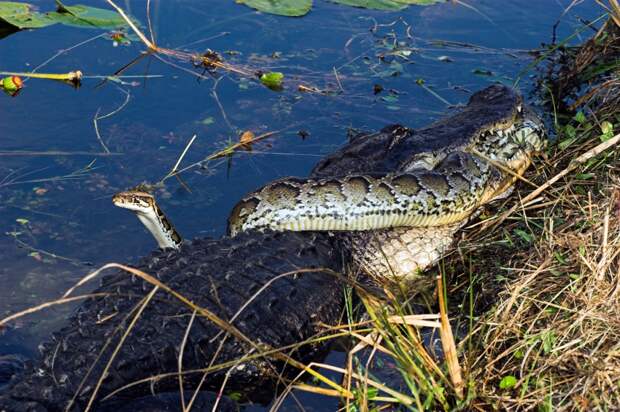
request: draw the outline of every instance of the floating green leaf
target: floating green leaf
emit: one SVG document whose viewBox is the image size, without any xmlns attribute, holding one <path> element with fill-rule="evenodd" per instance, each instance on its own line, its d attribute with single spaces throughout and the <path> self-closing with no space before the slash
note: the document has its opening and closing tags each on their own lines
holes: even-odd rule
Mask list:
<svg viewBox="0 0 620 412">
<path fill-rule="evenodd" d="M 424 6 L 431 5 L 439 3 L 443 3 L 447 0 L 394 0 L 394 1 L 409 5 L 415 5 Z"/>
<path fill-rule="evenodd" d="M 295 17 L 302 16 L 308 13 L 312 6 L 313 0 L 236 0 L 237 2 L 267 13 Z M 372 9 L 392 11 L 404 9 L 410 5 L 431 5 L 437 3 L 445 2 L 447 0 L 328 0 L 334 3 L 356 7 Z"/>
<path fill-rule="evenodd" d="M 0 24 L 7 24 L 18 29 L 22 29 L 39 28 L 51 25 L 57 22 L 51 19 L 45 14 L 35 11 L 33 6 L 27 3 L 7 2 L 0 2 Z"/>
<path fill-rule="evenodd" d="M 260 79 L 261 83 L 268 87 L 273 89 L 277 89 L 282 87 L 282 82 L 284 77 L 283 73 L 279 72 L 269 72 L 261 75 Z"/>
<path fill-rule="evenodd" d="M 398 96 L 394 94 L 390 94 L 382 97 L 379 99 L 388 103 L 394 103 L 398 101 Z"/>
<path fill-rule="evenodd" d="M 350 6 L 370 9 L 385 10 L 400 10 L 406 8 L 408 4 L 394 0 L 329 0 L 331 2 Z"/>
<path fill-rule="evenodd" d="M 237 2 L 248 6 L 263 12 L 280 15 L 295 17 L 302 16 L 308 13 L 312 6 L 312 0 L 236 0 Z"/>
<path fill-rule="evenodd" d="M 198 123 L 205 125 L 210 125 L 214 123 L 215 123 L 215 119 L 213 117 L 209 116 Z"/>
<path fill-rule="evenodd" d="M 16 30 L 40 28 L 59 23 L 62 24 L 80 27 L 89 27 L 103 29 L 111 29 L 126 26 L 126 23 L 121 16 L 114 11 L 81 5 L 68 6 L 57 0 L 56 1 L 57 10 L 45 13 L 37 12 L 35 7 L 27 3 L 10 2 L 0 1 L 0 28 L 12 28 Z"/>
<path fill-rule="evenodd" d="M 56 0 L 57 12 L 47 13 L 50 18 L 62 24 L 80 27 L 91 27 L 103 29 L 110 29 L 127 26 L 123 18 L 117 13 L 111 10 L 103 9 L 82 5 L 66 6 L 61 1 Z"/>
<path fill-rule="evenodd" d="M 477 75 L 484 76 L 493 76 L 494 74 L 491 70 L 485 69 L 477 68 L 473 70 L 472 69 L 472 73 Z"/>
</svg>

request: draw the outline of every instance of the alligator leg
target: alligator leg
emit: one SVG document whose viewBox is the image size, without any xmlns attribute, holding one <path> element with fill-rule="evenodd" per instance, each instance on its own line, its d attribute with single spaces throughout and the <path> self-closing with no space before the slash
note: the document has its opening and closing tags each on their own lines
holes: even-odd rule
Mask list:
<svg viewBox="0 0 620 412">
<path fill-rule="evenodd" d="M 267 388 L 273 393 L 275 375 L 281 372 L 283 362 L 261 359 L 234 363 L 246 354 L 257 354 L 266 346 L 279 348 L 309 339 L 322 331 L 321 323 L 333 324 L 339 321 L 343 304 L 342 281 L 333 272 L 341 272 L 344 259 L 337 244 L 327 233 L 265 233 L 248 232 L 233 238 L 189 242 L 178 251 L 155 252 L 138 265 L 139 269 L 153 276 L 202 308 L 207 309 L 222 319 L 230 321 L 242 337 L 224 334 L 220 328 L 201 314 L 195 314 L 183 351 L 183 370 L 188 371 L 228 362 L 230 366 L 209 374 L 201 388 L 207 390 L 218 390 L 226 373 L 231 375 L 224 391 L 240 391 L 249 396 Z M 105 277 L 102 285 L 94 292 L 108 294 L 90 299 L 80 306 L 67 325 L 41 346 L 41 358 L 31 365 L 0 400 L 0 410 L 84 410 L 92 397 L 95 401 L 92 411 L 103 405 L 105 397 L 127 384 L 161 374 L 169 375 L 119 391 L 111 400 L 133 399 L 151 393 L 179 391 L 178 368 L 180 349 L 194 311 L 164 290 L 156 291 L 147 305 L 141 305 L 154 286 L 137 277 L 122 273 Z M 287 354 L 303 362 L 313 358 L 325 348 L 318 345 L 306 345 Z M 188 398 L 204 373 L 186 373 L 183 378 Z M 106 367 L 128 326 L 139 310 L 143 310 L 112 362 Z M 249 304 L 236 316 L 239 309 L 250 300 Z"/>
</svg>

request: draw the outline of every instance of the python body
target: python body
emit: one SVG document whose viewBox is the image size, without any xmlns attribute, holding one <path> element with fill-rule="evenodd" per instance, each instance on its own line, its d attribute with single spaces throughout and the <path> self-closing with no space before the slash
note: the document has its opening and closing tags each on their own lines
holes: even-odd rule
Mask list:
<svg viewBox="0 0 620 412">
<path fill-rule="evenodd" d="M 229 220 L 229 235 L 234 236 L 240 232 L 255 229 L 306 231 L 350 231 L 345 243 L 352 250 L 353 259 L 375 277 L 393 276 L 404 279 L 435 262 L 452 242 L 453 234 L 479 206 L 504 194 L 530 163 L 532 155 L 543 148 L 545 143 L 542 125 L 533 113 L 523 107 L 519 97 L 502 87 L 493 86 L 482 92 L 487 118 L 466 136 L 436 150 L 413 152 L 411 156 L 402 160 L 399 168 L 393 173 L 356 173 L 348 175 L 306 179 L 288 178 L 277 180 L 246 196 L 233 208 Z M 168 247 L 179 248 L 181 238 L 150 195 L 140 189 L 116 194 L 113 200 L 115 205 L 134 211 L 162 248 Z M 373 232 L 371 236 L 354 232 L 387 229 Z M 421 135 L 433 135 L 433 125 Z M 461 115 L 468 114 L 469 105 Z M 439 133 L 443 125 L 439 121 Z"/>
<path fill-rule="evenodd" d="M 409 170 L 384 176 L 356 175 L 324 179 L 283 179 L 270 184 L 244 198 L 233 210 L 229 222 L 229 233 L 234 236 L 240 231 L 264 226 L 274 230 L 365 230 L 404 226 L 414 227 L 441 226 L 461 221 L 480 205 L 502 194 L 514 181 L 513 175 L 504 173 L 495 166 L 499 165 L 518 175 L 529 165 L 532 154 L 542 148 L 541 127 L 531 120 L 518 118 L 516 114 L 509 127 L 497 126 L 472 137 L 470 144 L 458 151 L 441 153 L 445 158 L 426 169 L 417 165 L 408 165 Z"/>
</svg>

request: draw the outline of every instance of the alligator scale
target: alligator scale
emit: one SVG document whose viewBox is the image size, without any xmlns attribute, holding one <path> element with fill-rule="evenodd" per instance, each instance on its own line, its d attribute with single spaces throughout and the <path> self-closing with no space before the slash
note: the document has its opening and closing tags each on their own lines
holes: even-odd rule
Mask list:
<svg viewBox="0 0 620 412">
<path fill-rule="evenodd" d="M 322 334 L 324 324 L 338 324 L 344 308 L 341 286 L 349 273 L 360 272 L 379 279 L 388 276 L 412 276 L 440 258 L 452 241 L 454 233 L 479 206 L 505 193 L 530 162 L 530 156 L 543 147 L 545 139 L 540 121 L 511 89 L 496 85 L 474 94 L 464 110 L 418 131 L 392 125 L 377 133 L 359 135 L 345 146 L 322 160 L 314 169 L 309 179 L 283 179 L 269 184 L 246 197 L 233 209 L 228 227 L 233 236 L 214 240 L 198 239 L 182 243 L 178 250 L 160 250 L 144 258 L 136 267 L 154 277 L 204 310 L 196 313 L 166 291 L 157 291 L 139 278 L 122 273 L 108 275 L 92 297 L 82 304 L 66 325 L 41 346 L 41 358 L 31 363 L 0 398 L 2 411 L 135 410 L 152 394 L 179 394 L 184 388 L 184 403 L 189 403 L 195 390 L 218 391 L 226 378 L 225 392 L 241 392 L 252 399 L 264 392 L 255 389 L 275 386 L 296 372 L 285 359 L 310 362 L 326 351 L 324 344 L 299 344 Z M 228 321 L 233 328 L 224 333 L 213 319 Z M 170 224 L 161 226 L 171 236 L 163 243 L 177 240 Z M 264 354 L 283 347 L 286 357 Z M 130 333 L 124 333 L 133 321 Z"/>
</svg>

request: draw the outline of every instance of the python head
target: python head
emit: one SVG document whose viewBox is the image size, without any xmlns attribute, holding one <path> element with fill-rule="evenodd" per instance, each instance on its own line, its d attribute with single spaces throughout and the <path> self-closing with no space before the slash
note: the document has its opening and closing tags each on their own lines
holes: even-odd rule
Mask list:
<svg viewBox="0 0 620 412">
<path fill-rule="evenodd" d="M 115 206 L 132 211 L 145 226 L 154 237 L 161 249 L 170 248 L 178 249 L 183 242 L 182 238 L 160 208 L 159 208 L 153 195 L 143 190 L 142 186 L 138 186 L 137 188 L 115 194 L 112 199 Z"/>
<path fill-rule="evenodd" d="M 115 194 L 112 199 L 115 206 L 129 210 L 139 214 L 147 213 L 154 208 L 155 200 L 153 196 L 147 192 L 137 191 L 127 191 Z"/>
</svg>

